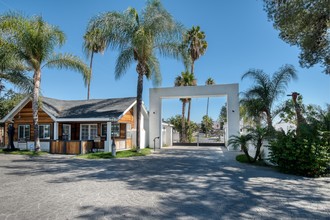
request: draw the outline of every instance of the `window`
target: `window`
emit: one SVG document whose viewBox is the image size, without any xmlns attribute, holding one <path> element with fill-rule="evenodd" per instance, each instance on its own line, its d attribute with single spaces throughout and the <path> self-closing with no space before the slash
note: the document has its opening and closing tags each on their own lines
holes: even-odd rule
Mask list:
<svg viewBox="0 0 330 220">
<path fill-rule="evenodd" d="M 97 125 L 95 124 L 82 124 L 80 128 L 80 134 L 81 140 L 92 140 L 96 137 L 98 136 L 97 133 Z"/>
<path fill-rule="evenodd" d="M 69 124 L 63 124 L 63 130 L 62 139 L 65 140 L 71 140 L 71 125 Z"/>
<path fill-rule="evenodd" d="M 24 139 L 29 140 L 30 138 L 30 125 L 18 125 L 18 139 Z"/>
<path fill-rule="evenodd" d="M 120 135 L 120 125 L 123 125 L 121 124 L 115 123 L 111 123 L 111 133 L 112 137 L 120 137 L 123 135 Z M 107 134 L 107 124 L 102 124 L 101 134 L 102 136 L 106 136 Z"/>
<path fill-rule="evenodd" d="M 50 125 L 48 124 L 46 125 L 39 125 L 39 138 L 42 139 L 50 139 Z"/>
</svg>

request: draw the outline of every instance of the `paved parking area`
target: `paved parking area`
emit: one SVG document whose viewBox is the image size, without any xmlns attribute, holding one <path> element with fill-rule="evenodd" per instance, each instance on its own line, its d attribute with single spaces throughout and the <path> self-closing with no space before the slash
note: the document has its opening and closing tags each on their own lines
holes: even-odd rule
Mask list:
<svg viewBox="0 0 330 220">
<path fill-rule="evenodd" d="M 25 156 L 5 155 L 0 155 L 0 219 L 176 219 L 330 219 L 330 178 L 311 179 L 278 173 L 270 168 L 257 167 L 240 164 L 233 159 L 236 153 L 213 147 L 171 147 L 146 157 L 139 157 L 124 159 L 102 160 L 85 160 L 59 156 L 51 156 L 31 158 Z"/>
</svg>

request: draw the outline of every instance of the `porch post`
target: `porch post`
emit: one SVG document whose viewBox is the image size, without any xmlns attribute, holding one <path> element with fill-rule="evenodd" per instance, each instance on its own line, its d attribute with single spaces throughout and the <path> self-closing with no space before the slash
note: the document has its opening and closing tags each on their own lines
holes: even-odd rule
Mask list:
<svg viewBox="0 0 330 220">
<path fill-rule="evenodd" d="M 112 123 L 111 122 L 107 122 L 107 140 L 103 143 L 105 144 L 104 148 L 104 152 L 111 152 L 112 141 L 111 138 L 111 127 Z"/>
<path fill-rule="evenodd" d="M 54 134 L 53 132 L 54 136 L 54 138 L 53 136 L 54 140 L 58 140 L 58 122 L 54 122 Z"/>
</svg>

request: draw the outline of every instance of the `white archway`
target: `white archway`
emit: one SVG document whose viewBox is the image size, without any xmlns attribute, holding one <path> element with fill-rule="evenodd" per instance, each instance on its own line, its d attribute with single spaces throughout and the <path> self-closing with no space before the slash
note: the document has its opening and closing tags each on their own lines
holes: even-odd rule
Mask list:
<svg viewBox="0 0 330 220">
<path fill-rule="evenodd" d="M 226 134 L 226 142 L 231 135 L 237 135 L 239 132 L 239 84 L 223 84 L 221 85 L 195 86 L 187 87 L 179 87 L 157 88 L 151 88 L 149 91 L 149 103 L 150 107 L 149 118 L 149 145 L 153 144 L 154 137 L 159 137 L 158 146 L 157 144 L 156 148 L 162 148 L 162 128 L 161 124 L 162 116 L 162 99 L 184 98 L 219 97 L 227 97 L 227 113 L 228 131 Z M 227 142 L 226 145 L 228 147 Z"/>
</svg>

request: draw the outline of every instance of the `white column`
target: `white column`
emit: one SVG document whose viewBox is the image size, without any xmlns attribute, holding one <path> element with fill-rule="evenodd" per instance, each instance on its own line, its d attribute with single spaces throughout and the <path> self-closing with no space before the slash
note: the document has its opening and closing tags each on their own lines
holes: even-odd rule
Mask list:
<svg viewBox="0 0 330 220">
<path fill-rule="evenodd" d="M 156 140 L 156 148 L 161 148 L 162 146 L 162 133 L 161 114 L 161 98 L 155 93 L 157 92 L 151 92 L 150 95 L 149 103 L 150 107 L 149 118 L 149 144 L 150 148 L 154 148 L 154 140 L 155 136 L 160 138 Z"/>
<path fill-rule="evenodd" d="M 231 135 L 238 135 L 240 127 L 239 126 L 239 94 L 238 83 L 236 86 L 231 89 L 228 93 L 227 98 L 227 121 L 228 129 L 226 133 L 226 145 L 229 150 L 233 150 L 233 148 L 232 146 L 228 146 L 228 141 Z"/>
<path fill-rule="evenodd" d="M 58 140 L 58 122 L 54 122 L 54 140 Z"/>
<path fill-rule="evenodd" d="M 111 147 L 112 143 L 111 136 L 111 124 L 112 124 L 111 122 L 107 122 L 107 139 L 104 143 L 105 147 L 104 145 L 104 152 L 111 152 Z"/>
</svg>

